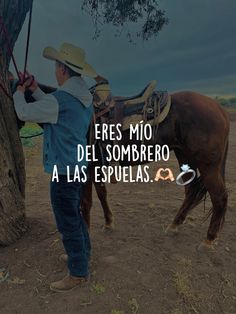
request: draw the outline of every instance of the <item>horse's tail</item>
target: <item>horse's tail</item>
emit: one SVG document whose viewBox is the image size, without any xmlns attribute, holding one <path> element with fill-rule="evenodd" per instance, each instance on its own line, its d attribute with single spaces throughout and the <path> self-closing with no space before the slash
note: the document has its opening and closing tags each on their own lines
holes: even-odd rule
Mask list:
<svg viewBox="0 0 236 314">
<path fill-rule="evenodd" d="M 201 174 L 199 177 L 195 178 L 191 184 L 192 184 L 192 191 L 190 196 L 189 197 L 191 205 L 191 209 L 198 205 L 204 199 L 205 202 L 207 192 L 207 188 L 206 190 Z M 225 148 L 224 154 L 221 166 L 221 174 L 224 181 L 225 181 L 225 170 L 229 144 L 227 139 L 227 142 Z M 211 211 L 211 209 L 209 213 L 210 215 Z"/>
<path fill-rule="evenodd" d="M 197 176 L 191 183 L 192 186 L 191 193 L 189 196 L 189 199 L 190 209 L 192 209 L 199 204 L 200 204 L 203 199 L 205 200 L 206 198 L 207 190 L 203 182 L 202 176 Z"/>
</svg>

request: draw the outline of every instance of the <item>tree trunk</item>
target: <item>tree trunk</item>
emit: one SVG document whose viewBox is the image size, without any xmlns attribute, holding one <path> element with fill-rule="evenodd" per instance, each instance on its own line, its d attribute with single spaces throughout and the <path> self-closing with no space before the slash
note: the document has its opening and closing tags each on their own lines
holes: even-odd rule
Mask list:
<svg viewBox="0 0 236 314">
<path fill-rule="evenodd" d="M 24 199 L 25 197 L 25 170 L 24 157 L 22 145 L 20 140 L 14 108 L 12 100 L 7 96 L 0 86 L 0 245 L 7 245 L 15 241 L 25 232 L 26 228 Z M 0 0 L 0 16 L 1 16 L 7 31 L 11 49 L 13 49 L 16 40 L 21 29 L 32 0 Z M 10 95 L 9 85 L 7 79 L 7 73 L 10 60 L 10 56 L 8 51 L 7 38 L 2 31 L 0 37 L 0 82 Z M 0 21 L 0 32 L 2 28 L 1 21 Z"/>
</svg>

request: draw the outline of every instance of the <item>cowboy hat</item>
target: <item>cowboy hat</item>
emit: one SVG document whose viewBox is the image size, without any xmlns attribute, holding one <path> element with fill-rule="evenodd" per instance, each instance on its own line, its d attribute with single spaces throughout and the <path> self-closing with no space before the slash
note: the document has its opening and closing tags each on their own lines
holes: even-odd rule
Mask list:
<svg viewBox="0 0 236 314">
<path fill-rule="evenodd" d="M 96 71 L 87 63 L 86 64 L 85 55 L 85 51 L 82 49 L 71 44 L 67 43 L 63 43 L 61 46 L 59 51 L 52 47 L 46 47 L 43 52 L 43 56 L 48 59 L 51 60 L 58 61 L 62 63 L 77 73 L 90 77 L 95 78 L 97 75 Z"/>
</svg>

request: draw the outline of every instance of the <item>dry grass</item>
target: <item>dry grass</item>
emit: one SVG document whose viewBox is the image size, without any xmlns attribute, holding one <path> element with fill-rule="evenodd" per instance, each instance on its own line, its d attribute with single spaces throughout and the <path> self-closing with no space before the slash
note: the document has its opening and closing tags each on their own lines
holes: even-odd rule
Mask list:
<svg viewBox="0 0 236 314">
<path fill-rule="evenodd" d="M 188 277 L 185 273 L 180 272 L 176 272 L 174 275 L 174 280 L 176 287 L 177 293 L 186 301 L 192 301 L 196 299 L 195 293 L 194 292 L 191 286 L 190 281 Z"/>
<path fill-rule="evenodd" d="M 141 313 L 139 311 L 139 305 L 136 299 L 134 298 L 132 298 L 128 303 L 131 310 L 131 313 L 133 314 L 137 314 Z"/>
<path fill-rule="evenodd" d="M 182 258 L 179 258 L 178 263 L 178 265 L 183 266 L 187 268 L 191 268 L 192 264 L 192 261 L 189 259 L 184 257 L 180 257 Z"/>
<path fill-rule="evenodd" d="M 171 314 L 183 314 L 183 312 L 182 311 L 178 309 L 174 309 Z"/>
</svg>

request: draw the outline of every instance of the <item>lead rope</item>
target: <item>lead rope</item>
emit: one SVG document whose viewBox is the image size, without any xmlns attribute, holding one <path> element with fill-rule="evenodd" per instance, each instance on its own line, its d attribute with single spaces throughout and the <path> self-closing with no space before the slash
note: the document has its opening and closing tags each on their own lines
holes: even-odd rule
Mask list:
<svg viewBox="0 0 236 314">
<path fill-rule="evenodd" d="M 8 52 L 9 56 L 12 58 L 13 64 L 17 74 L 19 80 L 20 80 L 20 76 L 18 68 L 16 62 L 13 52 L 13 50 L 11 48 L 9 37 L 9 35 L 7 31 L 5 23 L 2 16 L 0 16 L 1 29 L 0 34 L 0 36 L 3 31 L 6 40 Z"/>
<path fill-rule="evenodd" d="M 28 139 L 40 136 L 44 134 L 44 132 L 40 132 L 40 133 L 28 136 L 20 136 L 20 138 L 24 139 Z"/>
</svg>

